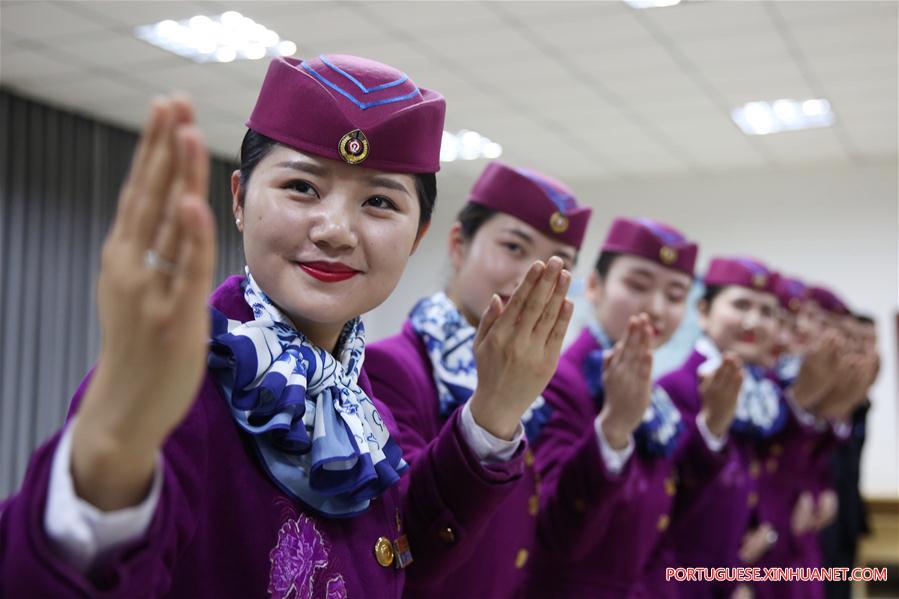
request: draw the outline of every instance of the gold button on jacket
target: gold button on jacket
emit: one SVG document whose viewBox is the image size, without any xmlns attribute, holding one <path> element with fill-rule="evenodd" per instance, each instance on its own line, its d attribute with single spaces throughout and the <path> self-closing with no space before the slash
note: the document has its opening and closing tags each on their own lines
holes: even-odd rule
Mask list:
<svg viewBox="0 0 899 599">
<path fill-rule="evenodd" d="M 379 564 L 384 567 L 388 567 L 393 564 L 395 556 L 393 547 L 390 541 L 384 537 L 380 537 L 377 541 L 374 548 L 375 556 Z"/>
</svg>

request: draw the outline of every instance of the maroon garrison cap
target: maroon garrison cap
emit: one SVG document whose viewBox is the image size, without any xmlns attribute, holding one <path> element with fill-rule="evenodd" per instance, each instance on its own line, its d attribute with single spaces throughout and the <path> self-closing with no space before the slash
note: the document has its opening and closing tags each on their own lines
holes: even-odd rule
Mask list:
<svg viewBox="0 0 899 599">
<path fill-rule="evenodd" d="M 779 277 L 777 273 L 767 268 L 762 262 L 749 258 L 728 258 L 718 257 L 711 260 L 704 282 L 707 286 L 711 285 L 720 286 L 738 285 L 751 289 L 776 295 L 776 288 Z"/>
<path fill-rule="evenodd" d="M 643 257 L 667 267 L 682 271 L 693 277 L 698 248 L 697 244 L 689 241 L 677 230 L 665 224 L 649 219 L 616 218 L 612 223 L 601 251 L 628 254 Z"/>
<path fill-rule="evenodd" d="M 510 166 L 498 161 L 494 161 L 488 164 L 470 192 L 469 201 L 516 217 L 552 238 L 580 249 L 583 241 L 591 212 L 590 208 L 579 205 L 572 192 L 566 185 L 539 172 Z"/>
<path fill-rule="evenodd" d="M 290 58 L 275 58 L 270 64 L 255 107 L 246 125 L 251 129 L 288 146 L 323 157 L 385 171 L 405 173 L 436 173 L 439 169 L 439 154 L 445 115 L 445 100 L 438 92 L 420 88 L 405 74 L 394 68 L 368 59 L 345 55 L 323 55 L 307 61 Z"/>
<path fill-rule="evenodd" d="M 808 288 L 798 279 L 791 277 L 780 276 L 776 286 L 776 294 L 783 308 L 791 312 L 798 312 L 801 307 L 808 298 Z"/>
<path fill-rule="evenodd" d="M 823 309 L 828 312 L 840 315 L 846 315 L 850 313 L 847 304 L 842 300 L 831 290 L 822 286 L 811 286 L 808 291 L 809 297 Z"/>
</svg>

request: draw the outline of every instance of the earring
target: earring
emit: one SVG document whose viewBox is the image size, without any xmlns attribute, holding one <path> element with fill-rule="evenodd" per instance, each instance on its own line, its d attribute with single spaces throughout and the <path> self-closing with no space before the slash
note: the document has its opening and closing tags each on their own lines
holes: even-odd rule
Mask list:
<svg viewBox="0 0 899 599">
<path fill-rule="evenodd" d="M 241 222 L 241 220 L 240 218 L 236 218 L 235 221 L 236 225 L 239 226 L 240 226 Z"/>
</svg>

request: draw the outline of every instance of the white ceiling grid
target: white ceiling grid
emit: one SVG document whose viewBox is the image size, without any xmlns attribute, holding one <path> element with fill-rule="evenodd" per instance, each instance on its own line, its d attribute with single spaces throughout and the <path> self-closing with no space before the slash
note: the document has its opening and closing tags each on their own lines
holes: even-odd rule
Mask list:
<svg viewBox="0 0 899 599">
<path fill-rule="evenodd" d="M 560 177 L 624 179 L 763 167 L 785 168 L 808 163 L 856 164 L 894 160 L 897 152 L 897 3 L 890 1 L 690 1 L 671 8 L 637 11 L 618 1 L 441 2 L 133 1 L 65 0 L 1 0 L 0 5 L 0 83 L 27 94 L 136 129 L 143 121 L 150 96 L 177 88 L 189 92 L 197 102 L 200 125 L 216 154 L 233 158 L 266 67 L 266 61 L 198 65 L 133 38 L 133 26 L 236 9 L 298 44 L 298 56 L 343 52 L 368 56 L 407 70 L 420 85 L 440 90 L 448 99 L 447 130 L 473 129 L 504 146 L 504 158 L 519 164 L 539 167 Z M 837 120 L 833 128 L 748 138 L 730 121 L 729 110 L 747 101 L 783 98 L 830 98 Z M 483 167 L 480 162 L 451 164 L 452 172 L 473 173 Z"/>
</svg>

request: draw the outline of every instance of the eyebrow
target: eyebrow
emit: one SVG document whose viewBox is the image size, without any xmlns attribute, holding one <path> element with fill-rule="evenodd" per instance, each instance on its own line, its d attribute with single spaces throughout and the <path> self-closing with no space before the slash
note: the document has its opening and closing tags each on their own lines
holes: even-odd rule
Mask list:
<svg viewBox="0 0 899 599">
<path fill-rule="evenodd" d="M 567 259 L 572 263 L 574 263 L 576 259 L 573 255 L 566 250 L 561 248 L 557 248 L 554 252 L 554 255 L 563 259 L 563 260 Z"/>
<path fill-rule="evenodd" d="M 330 171 L 327 167 L 313 163 L 300 160 L 295 160 L 291 161 L 287 161 L 279 163 L 275 166 L 280 167 L 284 167 L 319 176 L 326 176 Z"/>
<path fill-rule="evenodd" d="M 504 228 L 504 232 L 512 234 L 520 238 L 530 244 L 533 244 L 534 242 L 533 238 L 522 230 L 510 227 L 505 229 Z"/>
<path fill-rule="evenodd" d="M 368 179 L 369 185 L 373 187 L 381 187 L 401 192 L 411 196 L 409 191 L 406 186 L 392 178 L 381 176 L 375 176 Z"/>
<path fill-rule="evenodd" d="M 654 273 L 648 270 L 641 268 L 635 268 L 627 273 L 627 274 L 631 276 L 640 276 L 647 277 L 651 279 L 655 279 Z"/>
</svg>

